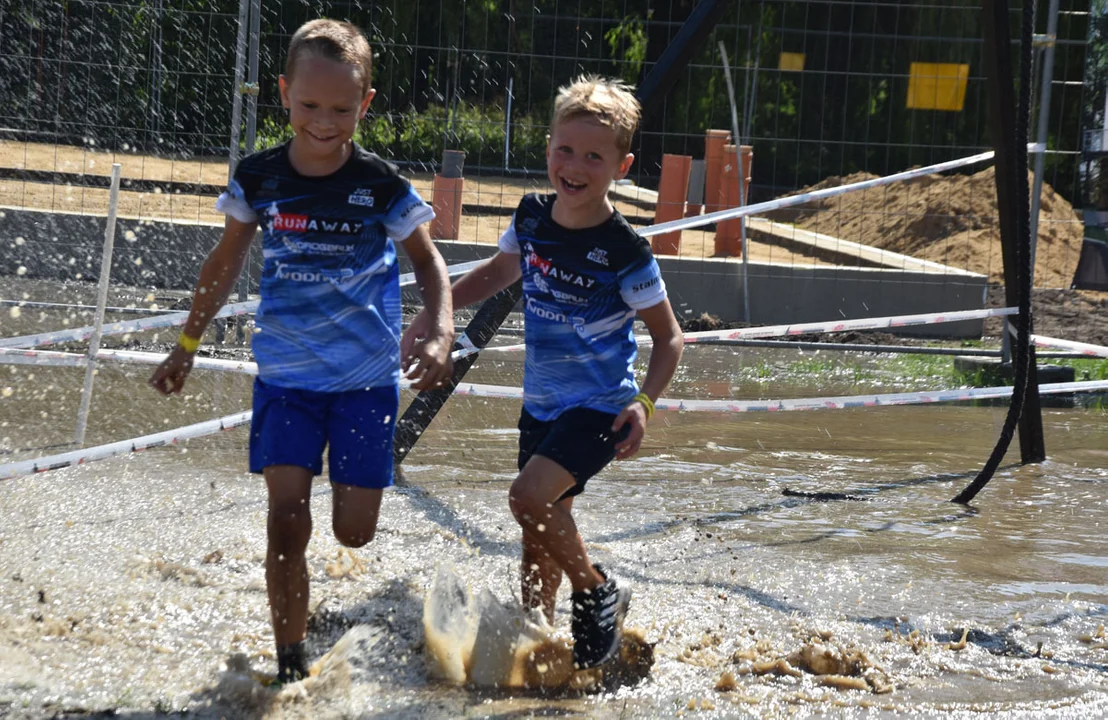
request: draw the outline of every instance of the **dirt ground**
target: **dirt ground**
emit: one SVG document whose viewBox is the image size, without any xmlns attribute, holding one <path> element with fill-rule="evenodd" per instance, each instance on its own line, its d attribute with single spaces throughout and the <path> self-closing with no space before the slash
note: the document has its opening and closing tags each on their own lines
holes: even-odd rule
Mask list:
<svg viewBox="0 0 1108 720">
<path fill-rule="evenodd" d="M 990 167 L 972 175 L 927 176 L 916 180 L 850 193 L 769 214 L 772 219 L 793 223 L 802 228 L 988 275 L 991 283 L 987 307 L 1004 307 L 1003 266 L 1000 242 L 994 168 Z M 1085 227 L 1077 211 L 1048 184 L 1042 186 L 1032 309 L 1036 334 L 1098 344 L 1108 344 L 1108 294 L 1069 289 L 1079 260 Z M 799 192 L 818 190 L 878 177 L 864 172 L 841 177 L 831 177 Z M 991 320 L 984 325 L 986 334 L 997 338 L 1002 332 L 1001 320 Z"/>
<path fill-rule="evenodd" d="M 1003 306 L 1002 269 L 993 168 L 972 175 L 930 176 L 772 213 L 770 219 L 794 223 L 802 228 L 988 275 L 998 285 L 989 292 L 989 307 Z M 1032 302 L 1038 334 L 1108 345 L 1108 294 L 1068 290 L 1079 257 L 1084 224 L 1066 200 L 1044 184 L 1036 267 L 1036 292 Z M 112 162 L 120 162 L 124 179 L 223 186 L 227 179 L 227 161 L 220 158 L 173 159 L 74 147 L 0 140 L 0 168 L 36 170 L 110 176 Z M 483 214 L 464 214 L 458 236 L 463 241 L 493 244 L 509 222 L 509 212 L 525 192 L 546 190 L 544 179 L 466 178 L 462 204 L 482 207 Z M 0 178 L 0 206 L 106 214 L 109 194 L 105 189 Z M 119 212 L 121 216 L 191 223 L 222 223 L 224 217 L 213 210 L 214 197 L 154 191 L 121 191 Z M 773 245 L 750 242 L 750 260 L 802 265 L 827 264 Z M 692 230 L 682 233 L 682 257 L 712 257 L 714 249 L 713 233 Z M 613 195 L 614 204 L 636 227 L 653 223 L 653 211 Z M 861 173 L 843 177 L 832 177 L 805 190 L 820 189 L 877 177 Z M 431 198 L 433 177 L 416 174 L 410 178 L 423 197 Z M 1000 335 L 1000 323 L 986 323 L 986 334 Z"/>
<path fill-rule="evenodd" d="M 1044 336 L 1108 346 L 1108 293 L 1065 289 L 1036 288 L 1032 295 L 1032 315 L 1035 333 Z M 1001 286 L 992 286 L 988 295 L 988 307 L 1005 307 L 1005 293 Z M 1000 319 L 989 319 L 985 325 L 985 334 L 999 338 L 1003 329 Z"/>
<path fill-rule="evenodd" d="M 994 168 L 990 167 L 972 175 L 934 175 L 863 191 L 853 192 L 768 214 L 771 219 L 794 224 L 808 230 L 987 275 L 996 283 L 1004 282 Z M 1043 184 L 1036 256 L 1035 287 L 1069 288 L 1080 256 L 1085 227 L 1078 213 L 1048 184 Z M 806 192 L 864 181 L 878 177 L 868 173 L 857 173 L 842 177 L 832 177 L 798 192 Z"/>
</svg>

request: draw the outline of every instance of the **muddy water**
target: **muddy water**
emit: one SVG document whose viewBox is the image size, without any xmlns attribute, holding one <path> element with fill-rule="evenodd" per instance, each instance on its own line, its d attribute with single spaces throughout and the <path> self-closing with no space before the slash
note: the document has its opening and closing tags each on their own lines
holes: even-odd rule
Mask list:
<svg viewBox="0 0 1108 720">
<path fill-rule="evenodd" d="M 275 694 L 250 675 L 274 671 L 263 573 L 265 498 L 263 484 L 245 472 L 246 430 L 0 484 L 0 715 L 27 717 L 108 710 L 141 716 L 182 709 L 197 717 L 440 717 L 560 714 L 602 717 L 873 715 L 990 712 L 1016 717 L 1092 717 L 1108 712 L 1108 652 L 1097 630 L 1108 621 L 1108 419 L 1100 410 L 1045 410 L 1048 463 L 1024 468 L 1006 464 L 971 511 L 948 502 L 986 458 L 1003 422 L 1002 408 L 934 406 L 763 415 L 663 414 L 655 420 L 639 458 L 610 467 L 574 505 L 592 553 L 634 584 L 629 623 L 656 644 L 652 676 L 643 684 L 596 693 L 504 691 L 454 687 L 432 676 L 423 652 L 422 603 L 440 565 L 450 565 L 470 586 L 509 601 L 517 591 L 518 536 L 505 502 L 514 456 L 514 401 L 455 398 L 405 462 L 408 486 L 387 492 L 376 541 L 354 554 L 343 552 L 329 535 L 330 486 L 318 482 L 313 499 L 311 656 L 326 659 L 313 681 Z M 796 352 L 690 347 L 672 396 L 775 397 L 937 387 L 942 378 L 915 380 L 882 373 L 867 355 L 831 360 L 821 376 L 751 375 L 750 367 L 790 367 Z M 148 369 L 104 366 L 98 375 L 89 443 L 124 439 L 248 408 L 250 379 L 197 371 L 186 398 L 162 401 L 143 385 Z M 6 459 L 34 455 L 16 450 L 69 441 L 78 399 L 81 370 L 0 366 L 0 434 Z M 816 646 L 865 655 L 867 666 L 896 689 L 836 689 L 798 666 L 796 651 Z M 520 364 L 509 360 L 475 368 L 472 380 L 518 384 Z M 791 656 L 797 675 L 765 668 Z M 558 625 L 568 628 L 567 598 L 561 598 Z M 823 502 L 804 493 L 836 493 Z"/>
</svg>

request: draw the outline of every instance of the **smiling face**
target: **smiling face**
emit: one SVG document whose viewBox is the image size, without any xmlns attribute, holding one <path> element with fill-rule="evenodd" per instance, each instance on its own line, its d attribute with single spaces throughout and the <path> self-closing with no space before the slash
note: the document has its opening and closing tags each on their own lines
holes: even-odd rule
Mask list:
<svg viewBox="0 0 1108 720">
<path fill-rule="evenodd" d="M 375 91 L 371 89 L 365 92 L 360 68 L 355 65 L 314 56 L 304 56 L 297 61 L 295 75 L 279 77 L 282 103 L 289 111 L 289 121 L 295 135 L 290 148 L 290 159 L 298 171 L 308 175 L 328 174 L 340 168 L 349 156 L 352 148 L 351 140 L 359 121 L 366 111 Z"/>
<path fill-rule="evenodd" d="M 557 198 L 553 210 L 553 220 L 564 227 L 571 228 L 591 227 L 601 223 L 611 216 L 613 209 L 607 194 L 611 181 L 625 177 L 633 161 L 633 154 L 622 152 L 618 147 L 616 130 L 587 115 L 581 115 L 560 121 L 553 127 L 547 150 L 548 177 L 557 192 Z"/>
</svg>

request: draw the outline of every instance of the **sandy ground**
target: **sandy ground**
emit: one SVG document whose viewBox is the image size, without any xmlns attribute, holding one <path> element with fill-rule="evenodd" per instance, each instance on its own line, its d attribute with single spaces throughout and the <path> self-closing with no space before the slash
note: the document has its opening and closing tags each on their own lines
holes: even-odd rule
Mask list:
<svg viewBox="0 0 1108 720">
<path fill-rule="evenodd" d="M 95 149 L 0 140 L 0 168 L 73 173 L 108 177 L 114 162 L 120 162 L 122 179 L 163 182 L 197 183 L 221 187 L 227 181 L 227 161 L 221 158 L 172 159 L 102 151 Z M 464 214 L 457 238 L 462 241 L 494 244 L 507 225 L 510 213 L 524 193 L 549 189 L 545 181 L 496 177 L 466 178 L 463 191 L 463 205 L 505 209 L 501 214 Z M 0 178 L 0 205 L 80 213 L 107 214 L 109 193 L 107 189 Z M 120 190 L 119 211 L 120 216 L 141 219 L 165 219 L 178 222 L 223 224 L 223 215 L 214 210 L 214 196 L 164 192 Z M 827 263 L 760 242 L 750 242 L 747 256 L 754 261 L 807 265 Z M 682 233 L 681 256 L 692 258 L 712 257 L 714 253 L 714 233 L 691 230 Z M 653 224 L 653 211 L 613 197 L 615 206 L 637 227 Z M 416 174 L 408 176 L 417 190 L 426 199 L 432 198 L 432 175 Z"/>
<path fill-rule="evenodd" d="M 987 275 L 995 283 L 1002 283 L 1004 270 L 998 220 L 995 169 L 990 167 L 971 175 L 956 174 L 928 176 L 863 191 L 852 192 L 768 214 L 771 219 L 792 223 L 809 230 Z M 1042 187 L 1035 269 L 1035 287 L 1069 288 L 1082 250 L 1084 224 L 1069 202 L 1046 183 Z M 857 173 L 843 177 L 831 177 L 800 192 L 812 191 L 865 181 L 879 177 L 868 173 Z"/>
</svg>

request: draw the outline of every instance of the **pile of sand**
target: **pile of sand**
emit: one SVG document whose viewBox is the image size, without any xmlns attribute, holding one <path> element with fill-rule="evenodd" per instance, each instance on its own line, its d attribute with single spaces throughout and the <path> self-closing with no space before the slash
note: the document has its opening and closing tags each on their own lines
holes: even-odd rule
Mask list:
<svg viewBox="0 0 1108 720">
<path fill-rule="evenodd" d="M 983 274 L 995 282 L 1003 282 L 1003 264 L 999 232 L 994 167 L 972 175 L 926 176 L 918 179 L 850 193 L 768 214 L 771 220 L 792 223 L 804 229 Z M 1070 204 L 1045 182 L 1042 189 L 1036 265 L 1035 285 L 1040 287 L 1069 288 L 1076 268 L 1083 240 L 1083 222 Z M 864 181 L 878 176 L 863 172 L 841 177 L 830 177 L 799 192 L 806 192 Z"/>
</svg>

